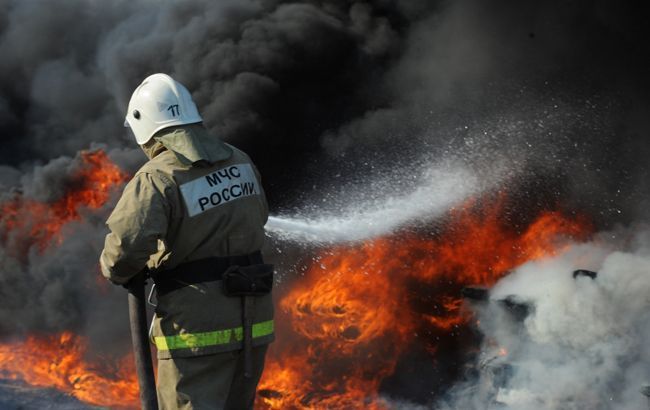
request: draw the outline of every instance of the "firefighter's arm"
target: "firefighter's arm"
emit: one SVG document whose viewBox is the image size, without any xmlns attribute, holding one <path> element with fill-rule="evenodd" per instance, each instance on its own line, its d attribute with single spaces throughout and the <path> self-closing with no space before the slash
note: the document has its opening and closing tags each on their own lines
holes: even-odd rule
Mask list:
<svg viewBox="0 0 650 410">
<path fill-rule="evenodd" d="M 124 284 L 139 273 L 145 268 L 150 256 L 157 252 L 159 240 L 164 240 L 167 232 L 170 210 L 170 206 L 165 196 L 165 184 L 155 175 L 147 173 L 138 173 L 127 185 L 113 212 L 107 221 L 107 225 L 110 231 L 105 240 L 105 245 L 100 258 L 100 264 L 103 275 L 112 282 L 116 284 Z"/>
</svg>

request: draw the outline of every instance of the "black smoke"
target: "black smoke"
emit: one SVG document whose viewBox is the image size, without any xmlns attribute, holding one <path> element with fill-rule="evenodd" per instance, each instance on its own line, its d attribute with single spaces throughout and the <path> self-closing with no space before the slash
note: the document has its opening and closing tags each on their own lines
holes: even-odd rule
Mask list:
<svg viewBox="0 0 650 410">
<path fill-rule="evenodd" d="M 646 16 L 640 2 L 576 2 L 456 1 L 332 1 L 162 2 L 155 7 L 145 2 L 93 2 L 81 0 L 58 2 L 4 0 L 0 8 L 0 91 L 0 130 L 3 136 L 2 162 L 13 167 L 72 154 L 98 141 L 113 147 L 133 146 L 120 124 L 131 90 L 148 74 L 161 71 L 175 76 L 192 90 L 208 126 L 216 134 L 250 151 L 265 172 L 272 202 L 288 207 L 286 188 L 296 192 L 327 174 L 330 165 L 357 168 L 360 155 L 390 166 L 408 160 L 412 152 L 466 149 L 468 136 L 475 145 L 469 151 L 516 145 L 513 155 L 547 161 L 555 157 L 551 168 L 577 176 L 578 190 L 588 191 L 592 200 L 602 195 L 590 192 L 603 186 L 621 202 L 640 202 L 639 189 L 648 173 L 642 165 L 647 155 L 648 78 L 643 63 L 648 53 Z M 617 204 L 631 213 L 630 204 Z"/>
</svg>

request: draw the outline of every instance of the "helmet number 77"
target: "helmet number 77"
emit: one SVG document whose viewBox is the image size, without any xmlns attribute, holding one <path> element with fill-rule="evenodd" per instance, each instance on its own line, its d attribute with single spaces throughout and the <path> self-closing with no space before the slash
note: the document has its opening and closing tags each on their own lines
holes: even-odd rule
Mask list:
<svg viewBox="0 0 650 410">
<path fill-rule="evenodd" d="M 179 109 L 179 105 L 177 104 L 173 104 L 175 105 L 170 105 L 167 110 L 170 111 L 172 116 L 177 116 L 180 114 Z"/>
</svg>

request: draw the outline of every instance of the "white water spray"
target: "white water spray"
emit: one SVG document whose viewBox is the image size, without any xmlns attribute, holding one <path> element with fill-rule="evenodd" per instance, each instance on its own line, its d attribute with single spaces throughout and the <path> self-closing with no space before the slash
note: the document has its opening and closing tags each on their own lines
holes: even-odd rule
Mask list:
<svg viewBox="0 0 650 410">
<path fill-rule="evenodd" d="M 298 242 L 331 243 L 356 241 L 387 234 L 415 223 L 427 221 L 440 216 L 481 190 L 482 186 L 477 175 L 462 166 L 440 166 L 427 169 L 414 179 L 415 182 L 407 192 L 398 192 L 378 198 L 374 194 L 375 199 L 363 201 L 364 195 L 369 194 L 347 195 L 352 201 L 341 206 L 334 216 L 271 216 L 266 226 L 269 232 L 283 240 Z M 404 182 L 396 179 L 368 185 L 393 186 Z"/>
</svg>

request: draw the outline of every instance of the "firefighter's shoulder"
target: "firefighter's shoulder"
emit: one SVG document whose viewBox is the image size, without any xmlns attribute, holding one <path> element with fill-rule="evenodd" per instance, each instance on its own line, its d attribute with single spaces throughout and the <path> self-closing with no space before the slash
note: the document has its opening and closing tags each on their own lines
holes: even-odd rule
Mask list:
<svg viewBox="0 0 650 410">
<path fill-rule="evenodd" d="M 178 161 L 175 155 L 172 151 L 166 150 L 147 162 L 135 173 L 134 178 L 141 175 L 147 175 L 161 181 L 167 185 L 173 185 L 173 175 L 174 171 L 185 168 L 187 167 Z"/>
</svg>

